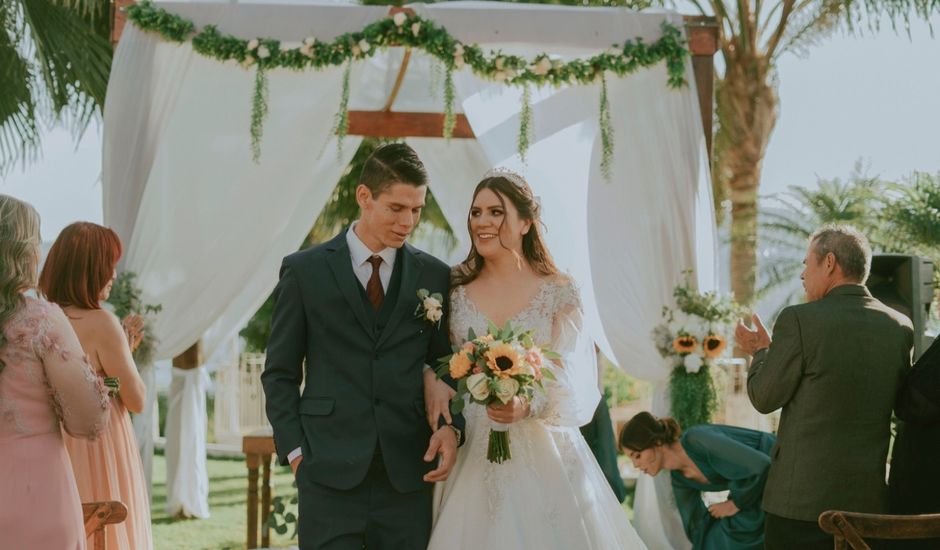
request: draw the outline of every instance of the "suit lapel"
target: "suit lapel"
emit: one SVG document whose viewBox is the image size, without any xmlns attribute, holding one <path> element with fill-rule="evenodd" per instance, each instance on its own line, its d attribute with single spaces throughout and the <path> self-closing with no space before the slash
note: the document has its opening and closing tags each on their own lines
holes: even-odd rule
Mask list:
<svg viewBox="0 0 940 550">
<path fill-rule="evenodd" d="M 327 260 L 336 280 L 337 284 L 349 306 L 367 334 L 374 337 L 374 329 L 365 309 L 360 293 L 358 280 L 352 268 L 352 261 L 346 239 L 345 231 L 330 242 L 330 248 L 333 252 Z"/>
<path fill-rule="evenodd" d="M 396 303 L 389 319 L 377 342 L 377 346 L 381 346 L 391 334 L 405 313 L 412 313 L 409 309 L 413 308 L 417 300 L 416 291 L 416 286 L 422 265 L 416 254 L 409 245 L 405 243 L 401 256 L 402 265 L 401 280 Z"/>
</svg>

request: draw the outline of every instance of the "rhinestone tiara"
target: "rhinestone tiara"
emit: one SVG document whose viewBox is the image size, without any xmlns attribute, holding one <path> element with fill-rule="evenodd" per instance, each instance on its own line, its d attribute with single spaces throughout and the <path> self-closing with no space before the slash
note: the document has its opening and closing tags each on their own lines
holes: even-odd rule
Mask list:
<svg viewBox="0 0 940 550">
<path fill-rule="evenodd" d="M 518 173 L 507 168 L 502 167 L 498 167 L 490 170 L 484 174 L 483 179 L 498 177 L 506 179 L 521 189 L 525 190 L 530 189 L 525 179 Z"/>
</svg>

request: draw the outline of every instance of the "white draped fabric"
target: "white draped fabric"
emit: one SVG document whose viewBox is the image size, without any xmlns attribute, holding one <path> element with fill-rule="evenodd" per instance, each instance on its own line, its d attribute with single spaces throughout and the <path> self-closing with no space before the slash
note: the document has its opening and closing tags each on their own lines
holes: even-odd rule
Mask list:
<svg viewBox="0 0 940 550">
<path fill-rule="evenodd" d="M 298 248 L 360 140 L 349 135 L 340 154 L 330 129 L 340 101 L 342 67 L 303 73 L 269 70 L 269 106 L 259 164 L 251 161 L 249 119 L 254 72 L 203 58 L 187 45 L 167 44 L 128 25 L 117 49 L 106 108 L 104 165 L 105 217 L 129 246 L 124 268 L 138 272 L 146 302 L 164 305 L 156 325 L 160 358 L 176 355 L 202 337 L 208 355 L 238 329 L 275 286 L 280 257 Z M 547 240 L 559 266 L 573 275 L 580 287 L 588 330 L 605 354 L 632 375 L 663 385 L 670 372 L 652 345 L 649 335 L 683 270 L 695 268 L 702 288 L 715 288 L 715 234 L 701 120 L 694 84 L 677 90 L 668 89 L 665 69 L 661 64 L 623 79 L 607 76 L 615 147 L 610 181 L 600 175 L 599 85 L 533 89 L 533 139 L 524 163 L 516 152 L 522 90 L 479 79 L 466 69 L 455 74 L 459 108 L 467 117 L 478 140 L 409 139 L 429 169 L 431 188 L 461 243 L 452 258 L 463 257 L 469 244 L 465 219 L 473 188 L 485 170 L 497 165 L 518 169 L 529 181 L 542 204 Z M 664 20 L 681 27 L 682 17 L 672 12 L 467 2 L 411 6 L 420 14 L 441 23 L 460 40 L 531 57 L 544 51 L 566 58 L 589 55 L 632 37 L 656 41 Z M 327 40 L 385 16 L 388 8 L 319 3 L 247 4 L 193 2 L 160 4 L 185 17 L 243 37 L 269 36 L 297 43 L 307 35 Z M 641 492 L 636 504 L 636 526 L 651 548 L 682 548 L 683 537 L 667 483 Z M 352 66 L 350 109 L 382 109 L 399 69 L 402 49 L 394 48 Z M 416 50 L 393 110 L 442 112 L 443 75 L 435 61 Z M 687 80 L 693 79 L 691 63 L 686 63 Z M 189 435 L 168 433 L 168 440 Z"/>
<path fill-rule="evenodd" d="M 181 515 L 185 517 L 208 518 L 210 514 L 208 503 L 208 476 L 206 468 L 206 434 L 207 428 L 206 403 L 206 390 L 210 382 L 207 374 L 203 367 L 185 370 L 173 367 L 166 423 L 167 434 L 178 434 L 177 438 L 168 436 L 165 447 L 167 487 L 166 513 L 172 516 Z"/>
</svg>

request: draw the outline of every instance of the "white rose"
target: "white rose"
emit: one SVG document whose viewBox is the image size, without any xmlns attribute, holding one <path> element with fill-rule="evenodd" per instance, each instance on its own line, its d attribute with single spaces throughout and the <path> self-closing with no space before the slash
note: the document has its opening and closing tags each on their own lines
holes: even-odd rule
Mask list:
<svg viewBox="0 0 940 550">
<path fill-rule="evenodd" d="M 537 374 L 533 366 L 526 362 L 520 365 L 520 369 L 522 374 L 535 377 L 534 376 Z"/>
<path fill-rule="evenodd" d="M 468 390 L 474 399 L 481 401 L 489 398 L 490 392 L 486 373 L 477 373 L 468 377 L 467 382 Z"/>
<path fill-rule="evenodd" d="M 533 72 L 538 75 L 545 75 L 551 70 L 552 66 L 551 60 L 547 57 L 543 57 L 533 66 Z"/>
<path fill-rule="evenodd" d="M 437 322 L 441 320 L 443 313 L 442 308 L 428 310 L 427 317 L 431 322 Z"/>
<path fill-rule="evenodd" d="M 397 27 L 401 27 L 407 19 L 407 14 L 403 12 L 399 12 L 393 15 L 393 21 Z"/>
<path fill-rule="evenodd" d="M 423 306 L 425 310 L 441 309 L 442 305 L 436 298 L 429 296 L 423 300 Z"/>
<path fill-rule="evenodd" d="M 506 80 L 507 78 L 507 74 L 503 71 L 499 70 L 501 71 L 497 71 L 494 75 L 494 79 L 498 82 L 502 82 Z"/>
<path fill-rule="evenodd" d="M 257 54 L 259 59 L 265 59 L 269 57 L 270 57 L 270 53 L 269 49 L 265 46 L 264 47 L 263 45 L 258 47 L 258 49 Z"/>
<path fill-rule="evenodd" d="M 463 56 L 465 52 L 463 45 L 459 43 L 457 43 L 455 47 L 455 50 L 454 55 L 457 56 Z"/>
<path fill-rule="evenodd" d="M 503 58 L 499 57 L 497 57 L 495 61 L 495 66 L 497 70 L 501 71 L 504 67 L 504 62 Z"/>
<path fill-rule="evenodd" d="M 459 69 L 463 67 L 465 63 L 464 59 L 462 55 L 455 55 L 454 58 L 454 63 L 455 67 Z"/>
<path fill-rule="evenodd" d="M 504 404 L 508 403 L 518 392 L 520 385 L 514 378 L 502 378 L 497 381 L 495 393 L 497 398 Z"/>
<path fill-rule="evenodd" d="M 363 53 L 367 53 L 371 48 L 371 45 L 364 39 L 362 39 L 358 44 L 358 45 L 360 49 Z"/>
<path fill-rule="evenodd" d="M 248 42 L 247 46 L 247 50 L 254 50 L 258 48 L 260 44 L 259 40 L 257 39 L 252 39 Z"/>
<path fill-rule="evenodd" d="M 308 57 L 312 57 L 313 53 L 312 45 L 307 43 L 304 43 L 299 49 L 300 53 L 305 56 Z"/>
<path fill-rule="evenodd" d="M 516 77 L 517 75 L 516 71 L 509 68 L 506 72 L 506 80 L 510 80 Z"/>
<path fill-rule="evenodd" d="M 354 57 L 358 57 L 362 54 L 361 50 L 358 45 L 353 45 L 351 49 L 351 51 Z"/>
<path fill-rule="evenodd" d="M 249 56 L 244 57 L 246 58 L 241 62 L 241 66 L 244 68 L 248 68 L 252 65 L 253 65 L 255 61 L 254 57 L 253 57 L 249 55 Z"/>
<path fill-rule="evenodd" d="M 703 361 L 702 357 L 697 354 L 693 353 L 692 354 L 686 355 L 683 362 L 685 368 L 687 372 L 692 373 L 696 373 L 700 370 L 703 365 Z"/>
</svg>

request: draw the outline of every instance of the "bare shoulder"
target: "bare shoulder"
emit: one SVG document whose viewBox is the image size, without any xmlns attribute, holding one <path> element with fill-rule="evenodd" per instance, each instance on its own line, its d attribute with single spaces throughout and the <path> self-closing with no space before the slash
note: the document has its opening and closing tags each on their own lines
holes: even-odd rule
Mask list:
<svg viewBox="0 0 940 550">
<path fill-rule="evenodd" d="M 554 292 L 556 299 L 556 307 L 560 307 L 572 305 L 581 308 L 581 300 L 580 291 L 576 282 L 569 274 L 559 272 L 546 278 L 549 284 L 554 288 Z"/>
<path fill-rule="evenodd" d="M 115 334 L 123 334 L 123 330 L 120 321 L 116 315 L 110 311 L 103 309 L 97 309 L 93 310 L 83 310 L 79 320 L 84 327 L 97 334 L 101 334 L 109 337 Z"/>
</svg>

